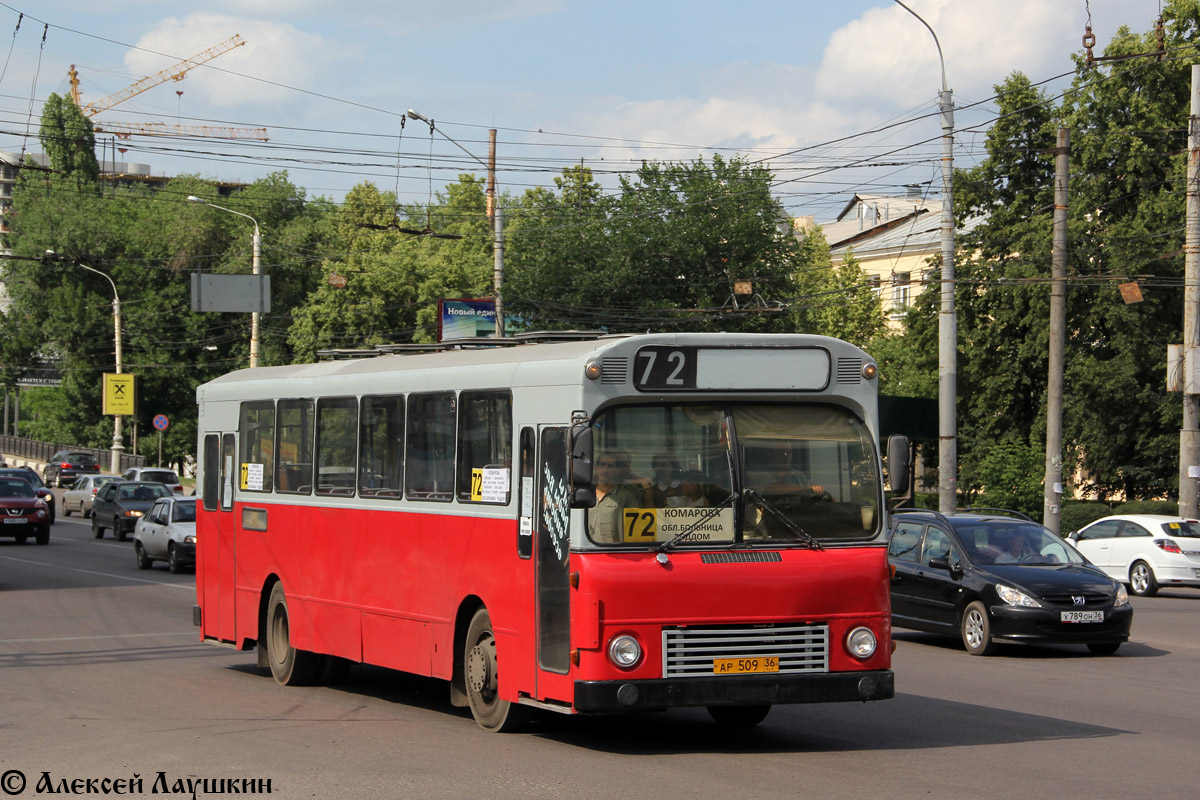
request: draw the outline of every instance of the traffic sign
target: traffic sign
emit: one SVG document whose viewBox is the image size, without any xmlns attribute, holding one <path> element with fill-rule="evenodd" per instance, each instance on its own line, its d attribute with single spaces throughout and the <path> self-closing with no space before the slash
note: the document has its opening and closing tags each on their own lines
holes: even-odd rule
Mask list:
<svg viewBox="0 0 1200 800">
<path fill-rule="evenodd" d="M 167 429 L 169 425 L 169 420 L 167 416 L 163 414 L 158 414 L 153 419 L 153 427 L 157 430 L 162 431 Z"/>
<path fill-rule="evenodd" d="M 117 374 L 103 374 L 102 415 L 131 415 L 135 413 L 135 376 L 127 373 Z"/>
</svg>

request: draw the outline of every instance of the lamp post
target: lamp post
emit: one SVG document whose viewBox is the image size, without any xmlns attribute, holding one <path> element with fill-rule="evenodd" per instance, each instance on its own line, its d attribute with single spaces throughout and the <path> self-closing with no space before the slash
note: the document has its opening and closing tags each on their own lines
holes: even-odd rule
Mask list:
<svg viewBox="0 0 1200 800">
<path fill-rule="evenodd" d="M 502 213 L 498 202 L 494 207 L 494 233 L 493 240 L 494 268 L 495 324 L 496 338 L 504 338 L 503 305 L 502 295 L 504 266 L 503 261 L 503 238 Z M 435 131 L 483 166 L 487 172 L 491 186 L 496 187 L 496 180 L 494 163 L 489 166 L 451 137 L 436 127 L 435 121 L 411 108 L 407 112 L 408 118 L 424 122 L 429 125 L 431 133 Z M 494 144 L 491 151 L 494 159 Z M 495 130 L 489 132 L 494 136 Z"/>
<path fill-rule="evenodd" d="M 260 255 L 261 245 L 261 238 L 259 226 L 256 219 L 247 214 L 217 205 L 197 196 L 187 196 L 188 201 L 202 204 L 220 210 L 249 219 L 255 225 L 252 240 L 252 275 L 261 275 Z M 260 314 L 256 311 L 251 311 L 251 333 L 249 359 L 249 368 L 255 368 L 259 366 Z"/>
<path fill-rule="evenodd" d="M 114 324 L 115 370 L 116 374 L 121 374 L 123 369 L 122 346 L 121 311 L 119 295 L 114 281 L 108 274 L 75 260 L 75 265 L 104 277 L 109 283 L 113 292 L 113 300 L 112 304 Z M 118 414 L 114 416 L 114 432 L 111 450 L 111 473 L 120 475 L 121 469 L 121 455 L 124 451 L 123 436 L 123 416 Z M 55 256 L 53 251 L 47 250 L 47 256 Z"/>
<path fill-rule="evenodd" d="M 956 395 L 957 369 L 957 324 L 955 304 L 954 237 L 955 232 L 952 205 L 953 157 L 953 130 L 954 126 L 952 92 L 948 87 L 942 50 L 936 34 L 926 21 L 900 0 L 893 0 L 920 21 L 933 36 L 941 65 L 941 90 L 939 94 L 939 106 L 943 136 L 942 177 L 943 181 L 942 234 L 942 271 L 939 327 L 939 510 L 943 513 L 953 512 L 957 505 Z"/>
</svg>

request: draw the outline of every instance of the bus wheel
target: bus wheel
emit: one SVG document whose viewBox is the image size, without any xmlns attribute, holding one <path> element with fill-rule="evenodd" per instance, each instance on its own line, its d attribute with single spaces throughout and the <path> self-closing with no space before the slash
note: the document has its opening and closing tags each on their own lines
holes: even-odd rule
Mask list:
<svg viewBox="0 0 1200 800">
<path fill-rule="evenodd" d="M 478 725 L 485 730 L 496 732 L 511 732 L 521 729 L 528 720 L 528 709 L 498 698 L 498 667 L 495 638 L 490 622 L 490 616 L 485 608 L 479 608 L 469 624 L 464 649 L 463 671 L 470 710 Z"/>
<path fill-rule="evenodd" d="M 274 679 L 281 685 L 305 685 L 312 682 L 317 668 L 317 655 L 291 647 L 288 610 L 282 583 L 277 582 L 273 586 L 268 604 L 266 636 L 269 665 Z"/>
<path fill-rule="evenodd" d="M 755 705 L 753 706 L 711 706 L 707 707 L 709 714 L 718 725 L 727 728 L 746 728 L 755 726 L 762 722 L 771 710 L 771 705 Z"/>
</svg>

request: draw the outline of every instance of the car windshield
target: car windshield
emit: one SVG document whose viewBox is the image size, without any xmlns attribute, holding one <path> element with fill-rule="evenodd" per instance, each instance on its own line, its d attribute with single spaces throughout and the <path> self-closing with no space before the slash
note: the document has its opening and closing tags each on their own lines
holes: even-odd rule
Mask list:
<svg viewBox="0 0 1200 800">
<path fill-rule="evenodd" d="M 23 480 L 14 478 L 10 479 L 0 479 L 0 497 L 5 498 L 31 498 L 35 496 L 30 484 Z"/>
<path fill-rule="evenodd" d="M 972 560 L 981 565 L 1003 564 L 1052 565 L 1085 563 L 1085 559 L 1061 538 L 1039 524 L 1032 522 L 985 520 L 956 521 L 954 526 L 965 549 Z"/>
<path fill-rule="evenodd" d="M 196 503 L 192 501 L 190 502 L 178 502 L 174 504 L 171 519 L 175 522 L 196 522 Z"/>
<path fill-rule="evenodd" d="M 1191 538 L 1200 538 L 1200 523 L 1192 520 L 1182 520 L 1163 523 L 1162 528 L 1165 533 L 1172 536 Z"/>
<path fill-rule="evenodd" d="M 606 410 L 594 419 L 596 506 L 588 511 L 588 534 L 594 542 L 604 544 L 659 544 L 678 540 L 697 543 L 767 540 L 804 542 L 871 538 L 877 534 L 881 497 L 874 443 L 863 422 L 845 409 L 830 406 L 743 404 L 726 407 L 694 404 L 626 406 Z"/>
</svg>

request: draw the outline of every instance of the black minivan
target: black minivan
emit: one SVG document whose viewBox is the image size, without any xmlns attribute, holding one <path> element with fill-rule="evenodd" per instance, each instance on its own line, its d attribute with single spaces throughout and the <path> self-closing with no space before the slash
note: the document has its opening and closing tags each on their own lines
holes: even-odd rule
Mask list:
<svg viewBox="0 0 1200 800">
<path fill-rule="evenodd" d="M 934 511 L 900 510 L 891 515 L 889 549 L 893 626 L 961 637 L 966 650 L 973 655 L 992 655 L 1000 642 L 1085 644 L 1094 654 L 1113 654 L 1129 637 L 1133 613 L 1125 587 L 1104 574 L 1064 540 L 1036 522 L 1016 512 L 988 509 L 970 509 L 946 515 Z"/>
</svg>

